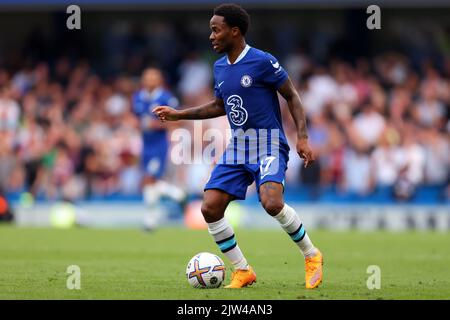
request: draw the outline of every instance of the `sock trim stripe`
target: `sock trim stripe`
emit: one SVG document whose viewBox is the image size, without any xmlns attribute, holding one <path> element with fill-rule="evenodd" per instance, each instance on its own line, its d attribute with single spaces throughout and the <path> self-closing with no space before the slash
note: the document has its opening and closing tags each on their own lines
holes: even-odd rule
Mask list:
<svg viewBox="0 0 450 320">
<path fill-rule="evenodd" d="M 234 238 L 233 236 L 233 238 L 219 244 L 218 244 L 220 249 L 222 252 L 226 252 L 226 251 L 230 250 L 236 246 L 236 242 Z"/>
<path fill-rule="evenodd" d="M 222 249 L 221 247 L 221 252 L 224 253 L 225 253 L 233 249 L 237 246 L 237 244 L 235 241 L 231 246 L 227 248 L 222 250 Z"/>
<path fill-rule="evenodd" d="M 293 241 L 298 242 L 299 242 L 303 240 L 303 239 L 306 234 L 306 233 L 303 229 L 303 233 L 300 238 L 301 239 L 295 240 Z"/>
<path fill-rule="evenodd" d="M 301 227 L 297 234 L 296 234 L 292 236 L 291 237 L 294 242 L 300 242 L 304 237 L 306 233 L 303 227 Z"/>
<path fill-rule="evenodd" d="M 220 245 L 221 244 L 230 240 L 234 238 L 234 234 L 232 235 L 231 236 L 221 240 L 217 241 L 216 240 L 216 244 Z"/>
<path fill-rule="evenodd" d="M 302 223 L 301 223 L 297 230 L 293 231 L 295 232 L 288 233 L 291 237 L 298 233 L 302 227 Z"/>
</svg>

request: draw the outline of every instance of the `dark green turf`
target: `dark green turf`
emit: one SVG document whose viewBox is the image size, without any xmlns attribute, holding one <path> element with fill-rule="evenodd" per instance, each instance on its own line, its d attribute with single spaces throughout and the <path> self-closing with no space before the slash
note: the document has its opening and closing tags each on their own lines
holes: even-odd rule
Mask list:
<svg viewBox="0 0 450 320">
<path fill-rule="evenodd" d="M 0 299 L 324 299 L 450 299 L 450 234 L 420 232 L 398 233 L 372 232 L 374 233 L 348 232 L 310 231 L 310 236 L 324 254 L 324 283 L 320 288 L 312 291 L 304 289 L 304 263 L 297 247 L 282 230 L 257 231 L 237 230 L 237 241 L 258 275 L 258 282 L 251 287 L 239 290 L 216 289 L 204 290 L 190 288 L 184 275 L 186 264 L 193 255 L 204 250 L 221 255 L 206 231 L 190 231 L 182 229 L 162 229 L 152 233 L 146 233 L 139 230 L 104 230 L 82 229 L 61 230 L 20 228 L 0 225 Z M 66 286 L 67 276 L 66 270 L 69 265 L 78 265 L 81 269 L 81 290 L 68 290 Z M 381 269 L 381 290 L 369 290 L 365 284 L 369 276 L 366 272 L 368 265 L 378 265 Z M 230 275 L 230 264 L 227 265 L 227 283 Z"/>
</svg>

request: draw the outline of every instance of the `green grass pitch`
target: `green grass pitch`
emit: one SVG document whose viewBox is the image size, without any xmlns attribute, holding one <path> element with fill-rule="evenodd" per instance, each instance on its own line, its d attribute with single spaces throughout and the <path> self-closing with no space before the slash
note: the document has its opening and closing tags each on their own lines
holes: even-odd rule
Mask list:
<svg viewBox="0 0 450 320">
<path fill-rule="evenodd" d="M 162 229 L 149 233 L 138 230 L 76 229 L 62 230 L 0 226 L 0 299 L 226 299 L 399 299 L 450 299 L 450 235 L 442 233 L 416 232 L 399 233 L 377 232 L 336 232 L 313 230 L 309 233 L 314 242 L 324 254 L 324 283 L 316 290 L 304 290 L 304 264 L 298 248 L 282 230 L 236 230 L 238 243 L 257 273 L 258 282 L 250 287 L 238 290 L 216 289 L 192 289 L 184 276 L 187 263 L 194 254 L 203 251 L 209 251 L 223 257 L 206 230 L 196 231 L 174 228 Z M 69 276 L 66 272 L 68 265 L 78 265 L 81 270 L 81 290 L 70 290 L 65 287 Z M 369 276 L 366 269 L 370 265 L 378 265 L 381 270 L 381 289 L 368 290 L 366 283 Z M 230 277 L 230 266 L 227 262 L 226 283 Z"/>
</svg>

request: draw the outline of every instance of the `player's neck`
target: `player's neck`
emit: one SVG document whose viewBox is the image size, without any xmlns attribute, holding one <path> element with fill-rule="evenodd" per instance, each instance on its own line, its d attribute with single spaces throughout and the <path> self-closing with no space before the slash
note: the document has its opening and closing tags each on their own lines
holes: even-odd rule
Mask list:
<svg viewBox="0 0 450 320">
<path fill-rule="evenodd" d="M 162 86 L 155 86 L 157 87 L 148 88 L 144 88 L 149 94 L 153 94 L 162 88 L 160 87 Z"/>
<path fill-rule="evenodd" d="M 245 48 L 246 47 L 246 43 L 245 40 L 243 40 L 231 50 L 227 53 L 228 59 L 231 64 L 233 64 Z"/>
</svg>

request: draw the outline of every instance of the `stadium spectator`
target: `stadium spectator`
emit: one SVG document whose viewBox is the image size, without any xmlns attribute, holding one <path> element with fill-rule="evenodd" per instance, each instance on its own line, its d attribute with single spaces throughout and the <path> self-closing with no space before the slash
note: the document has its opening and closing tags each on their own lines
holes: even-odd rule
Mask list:
<svg viewBox="0 0 450 320">
<path fill-rule="evenodd" d="M 399 163 L 398 154 L 399 134 L 393 127 L 387 127 L 382 134 L 376 147 L 371 155 L 372 167 L 372 174 L 376 185 L 382 187 L 392 187 L 398 178 L 399 168 Z"/>
<path fill-rule="evenodd" d="M 190 106 L 208 102 L 211 95 L 210 90 L 212 78 L 210 67 L 205 61 L 201 60 L 197 52 L 192 51 L 182 63 L 179 68 L 180 78 L 178 88 L 182 96 L 183 104 Z"/>
<path fill-rule="evenodd" d="M 367 151 L 363 148 L 355 146 L 347 150 L 344 155 L 344 166 L 343 185 L 345 191 L 359 195 L 366 195 L 372 191 L 373 187 L 373 183 L 371 177 L 371 164 L 369 155 Z"/>
<path fill-rule="evenodd" d="M 362 112 L 353 119 L 351 127 L 349 129 L 351 139 L 353 143 L 359 147 L 363 148 L 367 150 L 375 146 L 385 127 L 385 120 L 383 116 L 377 111 L 375 105 L 371 103 L 366 103 L 362 108 Z"/>
<path fill-rule="evenodd" d="M 423 183 L 424 179 L 425 157 L 425 153 L 424 149 L 418 142 L 417 128 L 413 125 L 408 125 L 404 130 L 402 137 L 402 142 L 399 148 L 398 152 L 400 172 L 409 182 L 415 186 Z"/>
<path fill-rule="evenodd" d="M 438 130 L 434 127 L 430 127 L 424 130 L 423 137 L 423 143 L 425 150 L 425 183 L 431 185 L 444 185 L 448 180 L 450 164 L 450 149 L 448 141 L 445 136 L 440 134 Z"/>
</svg>

